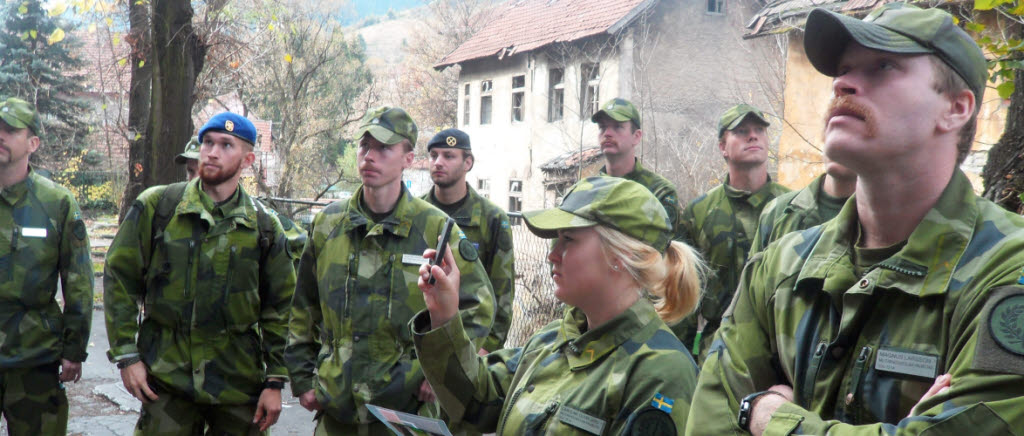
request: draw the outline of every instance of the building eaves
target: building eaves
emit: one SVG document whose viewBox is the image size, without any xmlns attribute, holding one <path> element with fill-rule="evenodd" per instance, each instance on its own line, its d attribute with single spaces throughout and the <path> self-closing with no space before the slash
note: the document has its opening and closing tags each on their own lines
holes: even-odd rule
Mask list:
<svg viewBox="0 0 1024 436">
<path fill-rule="evenodd" d="M 469 39 L 439 61 L 434 67 L 439 70 L 458 63 L 493 56 L 499 59 L 518 53 L 532 51 L 551 44 L 574 41 L 603 33 L 612 34 L 621 31 L 644 12 L 655 4 L 658 0 L 513 0 L 499 6 L 498 16 Z"/>
<path fill-rule="evenodd" d="M 555 172 L 568 170 L 577 168 L 581 162 L 585 165 L 589 165 L 597 160 L 602 156 L 600 147 L 591 147 L 578 151 L 566 152 L 542 164 L 539 168 L 544 172 Z"/>
<path fill-rule="evenodd" d="M 792 30 L 802 30 L 806 22 L 807 15 L 814 9 L 823 8 L 856 16 L 865 15 L 877 6 L 895 0 L 852 0 L 846 1 L 824 0 L 776 0 L 769 3 L 757 13 L 753 17 L 746 26 L 749 31 L 742 36 L 745 40 L 775 34 L 786 33 Z"/>
</svg>

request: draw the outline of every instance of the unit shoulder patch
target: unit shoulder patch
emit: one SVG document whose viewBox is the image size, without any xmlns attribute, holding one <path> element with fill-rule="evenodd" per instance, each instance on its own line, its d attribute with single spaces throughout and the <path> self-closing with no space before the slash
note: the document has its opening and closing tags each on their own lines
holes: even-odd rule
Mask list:
<svg viewBox="0 0 1024 436">
<path fill-rule="evenodd" d="M 627 425 L 624 434 L 630 436 L 655 435 L 675 436 L 677 434 L 676 430 L 676 426 L 671 416 L 667 413 L 652 406 L 648 406 L 636 414 Z"/>
<path fill-rule="evenodd" d="M 998 301 L 994 306 L 988 320 L 988 325 L 992 336 L 1001 347 L 1010 352 L 1019 355 L 1024 355 L 1024 293 L 1005 297 Z"/>
<path fill-rule="evenodd" d="M 472 242 L 468 239 L 462 238 L 459 243 L 459 250 L 461 257 L 465 260 L 469 262 L 475 262 L 478 258 L 478 253 Z"/>
<path fill-rule="evenodd" d="M 1024 375 L 1024 287 L 1017 285 L 995 288 L 989 294 L 980 316 L 975 338 L 976 343 L 972 368 L 999 373 Z"/>
</svg>

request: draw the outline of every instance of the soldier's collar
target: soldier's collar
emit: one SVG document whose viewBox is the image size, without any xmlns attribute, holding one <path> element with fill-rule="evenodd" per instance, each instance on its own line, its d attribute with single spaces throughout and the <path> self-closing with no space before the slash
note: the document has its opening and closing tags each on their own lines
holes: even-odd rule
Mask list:
<svg viewBox="0 0 1024 436">
<path fill-rule="evenodd" d="M 642 296 L 625 311 L 607 322 L 601 325 L 581 333 L 586 324 L 586 317 L 580 308 L 572 308 L 566 312 L 561 323 L 559 343 L 565 343 L 563 350 L 567 357 L 570 368 L 574 370 L 588 366 L 600 361 L 602 357 L 622 346 L 629 348 L 626 352 L 634 352 L 643 344 L 635 343 L 631 340 L 638 332 L 657 318 L 657 314 L 653 306 Z"/>
<path fill-rule="evenodd" d="M 984 251 L 966 253 L 967 246 L 974 234 L 974 228 L 980 212 L 970 182 L 958 168 L 935 205 L 925 216 L 908 238 L 907 244 L 893 256 L 879 263 L 868 271 L 857 286 L 869 290 L 874 287 L 895 288 L 912 295 L 923 296 L 944 294 L 950 287 L 953 273 L 958 266 L 966 263 Z M 850 243 L 856 236 L 856 201 L 848 201 L 835 219 L 823 225 L 823 234 L 811 250 L 798 278 L 798 283 L 806 279 L 826 279 L 833 267 L 848 261 L 850 253 Z"/>
<path fill-rule="evenodd" d="M 398 201 L 393 211 L 387 216 L 377 222 L 367 230 L 367 236 L 376 235 L 385 230 L 403 238 L 409 236 L 412 225 L 410 209 L 411 205 L 411 195 L 403 184 Z M 369 225 L 370 219 L 362 212 L 362 198 L 364 194 L 363 186 L 360 186 L 349 201 L 349 218 L 345 230 L 349 231 L 365 225 Z"/>
</svg>

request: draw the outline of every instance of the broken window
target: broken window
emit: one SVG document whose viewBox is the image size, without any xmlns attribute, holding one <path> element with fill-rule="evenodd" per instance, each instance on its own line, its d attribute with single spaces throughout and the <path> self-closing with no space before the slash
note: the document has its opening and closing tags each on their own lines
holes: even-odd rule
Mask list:
<svg viewBox="0 0 1024 436">
<path fill-rule="evenodd" d="M 512 77 L 512 108 L 511 112 L 512 122 L 523 122 L 525 111 L 524 107 L 525 103 L 525 75 L 520 75 Z"/>
<path fill-rule="evenodd" d="M 549 90 L 548 94 L 549 98 L 548 119 L 549 122 L 557 121 L 563 119 L 564 107 L 564 69 L 560 68 L 553 68 L 549 70 Z"/>
<path fill-rule="evenodd" d="M 492 98 L 491 94 L 492 88 L 492 80 L 485 80 L 481 82 L 480 116 L 480 124 L 482 125 L 491 124 L 492 102 Z"/>
<path fill-rule="evenodd" d="M 580 89 L 581 105 L 580 114 L 582 120 L 589 120 L 593 114 L 597 111 L 600 104 L 599 97 L 600 72 L 598 63 L 585 63 L 581 65 L 581 91 Z"/>
</svg>

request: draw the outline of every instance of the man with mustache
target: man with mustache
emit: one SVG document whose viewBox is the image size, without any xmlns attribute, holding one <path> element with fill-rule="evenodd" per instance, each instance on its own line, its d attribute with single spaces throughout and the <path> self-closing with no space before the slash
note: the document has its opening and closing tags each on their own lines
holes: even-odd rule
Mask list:
<svg viewBox="0 0 1024 436">
<path fill-rule="evenodd" d="M 40 120 L 35 108 L 24 100 L 12 97 L 0 102 L 0 302 L 0 394 L 0 411 L 6 420 L 10 435 L 65 435 L 68 418 L 68 402 L 63 383 L 76 382 L 81 378 L 91 326 L 91 312 L 93 296 L 93 274 L 88 237 L 76 200 L 68 190 L 41 176 L 29 163 L 30 156 L 40 147 Z M 63 305 L 56 299 L 60 287 Z"/>
<path fill-rule="evenodd" d="M 284 359 L 289 309 L 295 281 L 294 270 L 287 252 L 284 231 L 279 221 L 261 208 L 238 183 L 243 170 L 255 161 L 256 127 L 245 117 L 227 112 L 213 116 L 199 131 L 199 177 L 192 181 L 150 188 L 139 195 L 123 221 L 106 256 L 104 285 L 104 304 L 110 350 L 107 357 L 119 367 L 125 388 L 143 403 L 135 434 L 193 434 L 200 433 L 242 435 L 267 434 L 281 413 L 281 390 L 287 377 Z M 144 305 L 140 324 L 139 304 Z"/>
<path fill-rule="evenodd" d="M 726 110 L 720 118 L 718 126 L 719 149 L 729 169 L 724 182 L 691 202 L 681 216 L 682 239 L 700 251 L 713 272 L 713 276 L 709 277 L 699 309 L 672 328 L 682 342 L 689 347 L 699 363 L 703 362 L 715 331 L 719 326 L 722 314 L 732 298 L 742 269 L 750 251 L 752 238 L 756 231 L 757 221 L 764 207 L 774 198 L 790 190 L 772 181 L 767 171 L 768 149 L 769 144 L 766 127 L 770 126 L 761 110 L 747 104 L 739 104 Z"/>
<path fill-rule="evenodd" d="M 495 204 L 477 193 L 466 181 L 466 174 L 471 171 L 475 162 L 469 136 L 461 130 L 452 128 L 440 131 L 428 142 L 427 149 L 431 165 L 431 178 L 434 183 L 433 188 L 421 198 L 444 212 L 456 221 L 466 237 L 460 244 L 472 244 L 489 277 L 493 289 L 496 304 L 494 324 L 480 351 L 481 354 L 503 348 L 512 319 L 512 306 L 514 299 L 514 256 L 512 232 L 507 214 Z"/>
<path fill-rule="evenodd" d="M 644 167 L 636 157 L 635 149 L 641 142 L 643 135 L 641 128 L 641 118 L 638 110 L 630 101 L 620 98 L 616 98 L 606 101 L 590 120 L 598 125 L 598 139 L 606 164 L 600 169 L 600 174 L 623 178 L 637 182 L 651 191 L 663 206 L 669 218 L 669 223 L 675 239 L 679 239 L 680 225 L 680 210 L 677 191 L 673 183 Z"/>
<path fill-rule="evenodd" d="M 959 166 L 970 149 L 987 76 L 987 62 L 978 46 L 945 11 L 889 2 L 860 20 L 823 9 L 812 10 L 807 20 L 804 41 L 808 58 L 818 71 L 833 78 L 834 100 L 824 134 L 826 155 L 859 175 L 855 192 L 836 218 L 820 226 L 788 234 L 751 259 L 700 374 L 688 424 L 688 434 L 820 435 L 875 434 L 998 435 L 1018 434 L 1024 425 L 1024 219 L 976 195 Z"/>
<path fill-rule="evenodd" d="M 442 211 L 411 195 L 402 180 L 402 171 L 412 165 L 418 127 L 402 108 L 384 106 L 367 111 L 356 134 L 358 142 L 357 161 L 362 184 L 350 199 L 333 203 L 314 217 L 298 271 L 286 353 L 293 391 L 303 407 L 316 413 L 316 434 L 376 435 L 389 432 L 364 406 L 370 404 L 404 412 L 437 415 L 435 397 L 421 370 L 419 359 L 415 352 L 408 321 L 426 306 L 417 284 L 424 249 L 436 247 L 448 217 Z M 479 350 L 491 327 L 494 314 L 494 293 L 474 245 L 465 241 L 457 224 L 447 242 L 462 274 L 459 303 L 462 319 Z"/>
<path fill-rule="evenodd" d="M 848 199 L 854 193 L 857 175 L 849 169 L 825 157 L 826 172 L 813 180 L 803 189 L 786 193 L 781 195 L 767 204 L 759 217 L 756 233 L 752 241 L 750 253 L 757 253 L 785 234 L 819 225 L 835 217 Z"/>
<path fill-rule="evenodd" d="M 257 214 L 268 213 L 275 216 L 280 222 L 286 234 L 288 255 L 293 260 L 293 265 L 297 269 L 300 256 L 306 241 L 306 232 L 286 216 L 280 214 L 274 209 L 269 207 L 256 197 L 252 200 L 262 206 L 257 208 Z M 200 143 L 196 137 L 191 137 L 182 153 L 176 155 L 174 161 L 176 165 L 185 165 L 186 175 L 186 181 L 190 181 L 199 176 Z"/>
</svg>

